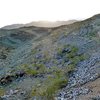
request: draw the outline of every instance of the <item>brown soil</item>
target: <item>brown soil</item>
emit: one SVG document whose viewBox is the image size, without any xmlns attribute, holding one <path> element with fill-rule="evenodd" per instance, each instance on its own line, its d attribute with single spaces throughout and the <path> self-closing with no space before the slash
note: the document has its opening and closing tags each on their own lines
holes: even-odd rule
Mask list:
<svg viewBox="0 0 100 100">
<path fill-rule="evenodd" d="M 91 89 L 89 90 L 91 91 L 87 94 L 85 95 L 81 95 L 76 99 L 79 100 L 93 100 L 91 98 L 93 97 L 100 96 L 100 78 L 96 79 L 95 81 L 91 82 L 88 83 L 83 86 L 84 87 Z"/>
</svg>

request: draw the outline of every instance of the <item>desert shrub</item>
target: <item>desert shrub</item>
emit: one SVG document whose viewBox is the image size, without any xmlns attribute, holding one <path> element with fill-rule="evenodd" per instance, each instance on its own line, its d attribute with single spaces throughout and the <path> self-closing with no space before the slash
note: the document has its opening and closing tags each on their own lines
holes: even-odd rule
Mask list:
<svg viewBox="0 0 100 100">
<path fill-rule="evenodd" d="M 46 66 L 43 64 L 39 64 L 41 63 L 32 65 L 38 72 L 39 73 L 45 73 L 47 70 Z"/>
<path fill-rule="evenodd" d="M 78 51 L 78 48 L 74 46 L 72 46 L 71 49 L 72 52 L 75 53 Z"/>
<path fill-rule="evenodd" d="M 68 75 L 74 71 L 76 66 L 73 64 L 71 64 L 67 66 L 66 67 L 64 70 L 67 76 L 70 76 Z"/>
<path fill-rule="evenodd" d="M 38 71 L 33 69 L 28 68 L 28 69 L 25 70 L 26 74 L 30 75 L 34 75 L 33 76 L 38 74 Z"/>
<path fill-rule="evenodd" d="M 52 84 L 51 85 L 47 87 L 46 91 L 43 93 L 45 97 L 46 96 L 47 98 L 51 98 L 55 96 L 54 95 L 58 90 L 62 88 L 67 84 L 67 80 L 66 79 L 58 78 L 54 78 L 56 79 L 52 80 Z"/>
<path fill-rule="evenodd" d="M 75 53 L 71 53 L 73 52 L 70 53 L 66 55 L 68 59 L 70 59 L 74 57 L 75 55 Z"/>
<path fill-rule="evenodd" d="M 33 54 L 36 54 L 37 53 L 36 49 L 34 49 L 30 52 Z"/>
<path fill-rule="evenodd" d="M 30 65 L 25 64 L 21 66 L 20 65 L 20 70 L 22 70 L 28 75 L 33 75 L 33 76 L 38 74 L 38 71 L 37 70 L 30 67 L 28 66 Z"/>
<path fill-rule="evenodd" d="M 88 55 L 83 54 L 79 56 L 80 61 L 86 60 L 88 57 Z"/>
<path fill-rule="evenodd" d="M 58 55 L 61 55 L 62 53 L 62 48 L 60 46 L 58 49 L 57 47 L 57 51 Z"/>
<path fill-rule="evenodd" d="M 72 48 L 71 46 L 71 52 L 66 55 L 69 59 L 70 59 L 76 56 L 76 54 L 78 50 L 79 49 L 73 46 Z"/>
<path fill-rule="evenodd" d="M 6 91 L 2 88 L 0 88 L 0 96 L 3 96 L 5 92 Z"/>
<path fill-rule="evenodd" d="M 48 72 L 50 71 L 52 75 L 51 77 L 46 77 L 48 78 L 44 81 L 46 82 L 42 82 L 44 83 L 40 86 L 42 87 L 37 87 L 37 86 L 33 88 L 31 94 L 33 95 L 31 96 L 35 96 L 40 97 L 38 96 L 45 98 L 45 99 L 42 99 L 44 100 L 46 99 L 47 100 L 54 100 L 54 96 L 57 91 L 62 88 L 65 87 L 68 81 L 68 79 L 65 75 L 65 73 L 63 69 L 61 68 L 59 68 L 55 66 L 51 68 Z"/>
<path fill-rule="evenodd" d="M 44 74 L 47 72 L 47 69 L 44 64 L 39 64 L 33 63 L 35 64 L 29 65 L 25 64 L 21 66 L 20 65 L 20 70 L 26 71 L 25 72 L 26 74 L 31 75 Z"/>
<path fill-rule="evenodd" d="M 32 91 L 32 96 L 38 96 L 46 98 L 46 100 L 54 100 L 54 96 L 57 91 L 65 86 L 67 83 L 68 82 L 67 79 L 63 78 L 59 78 L 58 77 L 54 78 L 50 78 L 52 79 L 49 78 L 48 82 L 49 80 L 50 83 L 44 87 L 36 88 L 35 87 Z"/>
</svg>

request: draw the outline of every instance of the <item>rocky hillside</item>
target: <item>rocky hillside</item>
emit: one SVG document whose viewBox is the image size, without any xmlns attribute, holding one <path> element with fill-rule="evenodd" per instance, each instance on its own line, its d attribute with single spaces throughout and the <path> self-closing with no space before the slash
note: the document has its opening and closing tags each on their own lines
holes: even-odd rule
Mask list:
<svg viewBox="0 0 100 100">
<path fill-rule="evenodd" d="M 49 28 L 35 27 L 34 26 L 28 27 L 23 27 L 16 29 L 11 29 L 7 30 L 3 29 L 0 29 L 0 100 L 99 100 L 100 98 L 100 63 L 100 15 L 98 14 L 86 20 L 74 23 L 69 25 L 65 25 L 53 28 Z"/>
</svg>

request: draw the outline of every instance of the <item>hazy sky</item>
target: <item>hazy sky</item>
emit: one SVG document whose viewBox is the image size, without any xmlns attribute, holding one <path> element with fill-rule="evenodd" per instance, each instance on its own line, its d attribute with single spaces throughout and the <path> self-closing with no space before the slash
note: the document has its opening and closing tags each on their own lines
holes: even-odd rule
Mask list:
<svg viewBox="0 0 100 100">
<path fill-rule="evenodd" d="M 0 27 L 5 25 L 17 23 L 25 23 L 33 21 L 43 20 L 52 21 L 62 20 L 79 19 L 84 19 L 89 17 L 95 14 L 100 13 L 100 0 L 0 0 Z"/>
</svg>

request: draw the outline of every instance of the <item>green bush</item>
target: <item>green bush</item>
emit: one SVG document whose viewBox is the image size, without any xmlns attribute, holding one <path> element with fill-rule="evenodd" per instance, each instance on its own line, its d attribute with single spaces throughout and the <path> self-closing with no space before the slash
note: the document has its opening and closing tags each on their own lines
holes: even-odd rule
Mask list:
<svg viewBox="0 0 100 100">
<path fill-rule="evenodd" d="M 32 75 L 33 75 L 33 76 L 38 74 L 38 71 L 33 69 L 28 69 L 24 71 L 27 73 L 25 74 Z"/>
<path fill-rule="evenodd" d="M 71 49 L 72 52 L 75 53 L 78 51 L 78 48 L 74 46 L 72 46 Z"/>
<path fill-rule="evenodd" d="M 73 64 L 69 64 L 71 65 L 66 66 L 65 70 L 64 70 L 67 75 L 71 74 L 70 73 L 74 71 L 76 66 Z"/>
<path fill-rule="evenodd" d="M 24 72 L 28 75 L 37 75 L 38 73 L 39 72 L 35 69 L 31 68 L 26 64 L 24 65 L 23 65 L 19 68 L 24 71 L 26 71 Z"/>
<path fill-rule="evenodd" d="M 47 69 L 45 65 L 43 64 L 33 64 L 32 67 L 36 70 L 38 70 L 36 71 L 40 74 L 42 74 L 46 73 Z"/>
<path fill-rule="evenodd" d="M 55 78 L 54 79 L 52 78 L 51 80 L 49 78 L 50 84 L 44 87 L 37 88 L 32 90 L 32 96 L 40 96 L 40 97 L 43 97 L 46 98 L 46 100 L 54 100 L 54 96 L 57 91 L 62 88 L 67 84 L 68 81 L 67 81 L 67 79 L 64 78 L 58 78 L 58 77 Z M 50 85 L 50 84 L 52 84 Z"/>
<path fill-rule="evenodd" d="M 3 96 L 5 92 L 6 91 L 2 88 L 0 88 L 0 96 Z"/>
</svg>

